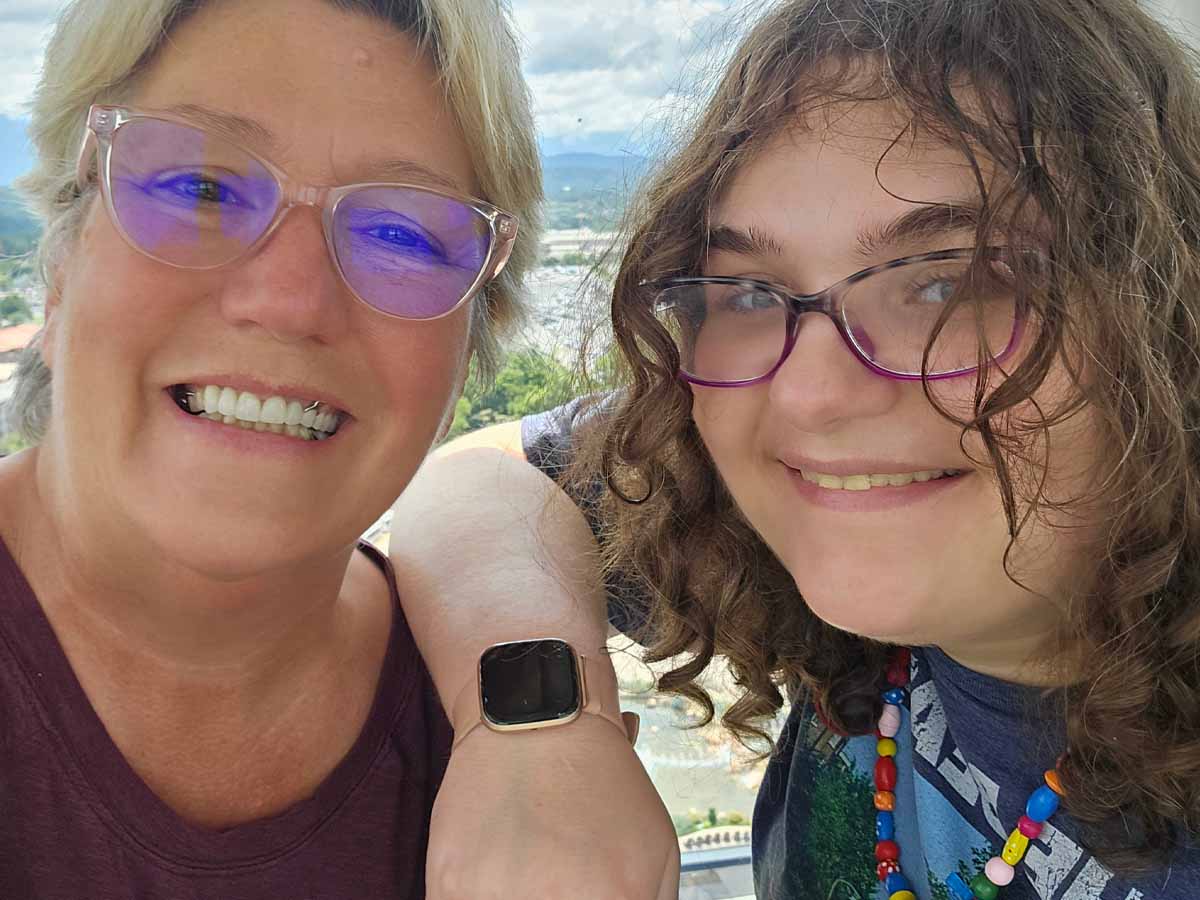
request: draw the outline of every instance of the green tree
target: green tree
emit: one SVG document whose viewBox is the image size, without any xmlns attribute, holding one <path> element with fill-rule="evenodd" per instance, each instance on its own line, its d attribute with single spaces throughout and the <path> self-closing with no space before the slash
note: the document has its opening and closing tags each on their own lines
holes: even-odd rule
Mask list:
<svg viewBox="0 0 1200 900">
<path fill-rule="evenodd" d="M 873 897 L 878 883 L 874 868 L 875 810 L 872 802 L 874 788 L 871 776 L 857 771 L 839 757 L 835 757 L 815 768 L 815 777 L 808 788 L 810 807 L 809 820 L 812 826 L 798 847 L 803 870 L 811 874 L 812 896 L 826 897 L 830 895 L 836 883 L 840 885 L 845 896 L 855 896 L 847 888 L 861 897 Z"/>
<path fill-rule="evenodd" d="M 32 311 L 24 298 L 17 294 L 0 295 L 0 321 L 9 325 L 16 325 L 31 321 L 33 317 Z"/>
<path fill-rule="evenodd" d="M 491 424 L 513 420 L 557 406 L 572 396 L 573 375 L 570 369 L 548 354 L 530 349 L 511 354 L 491 385 L 481 383 L 473 366 L 462 397 L 458 402 L 454 421 L 448 436 L 452 438 Z"/>
</svg>

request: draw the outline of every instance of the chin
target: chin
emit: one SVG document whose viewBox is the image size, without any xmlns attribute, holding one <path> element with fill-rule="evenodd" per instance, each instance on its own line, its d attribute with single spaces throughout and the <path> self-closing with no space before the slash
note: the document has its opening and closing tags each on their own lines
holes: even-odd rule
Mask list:
<svg viewBox="0 0 1200 900">
<path fill-rule="evenodd" d="M 796 580 L 797 589 L 811 611 L 824 622 L 840 630 L 882 642 L 895 643 L 924 643 L 919 638 L 930 635 L 930 618 L 937 615 L 939 593 L 914 590 L 914 581 L 895 576 L 871 578 L 867 572 L 848 576 L 831 571 L 815 572 L 810 569 Z"/>
<path fill-rule="evenodd" d="M 294 515 L 271 515 L 260 509 L 257 515 L 247 513 L 237 516 L 198 513 L 191 515 L 160 515 L 146 522 L 149 539 L 163 559 L 217 582 L 228 583 L 265 576 L 302 566 L 318 557 L 331 555 L 353 544 L 361 532 L 357 522 L 351 524 L 322 521 L 310 513 L 302 517 Z"/>
</svg>

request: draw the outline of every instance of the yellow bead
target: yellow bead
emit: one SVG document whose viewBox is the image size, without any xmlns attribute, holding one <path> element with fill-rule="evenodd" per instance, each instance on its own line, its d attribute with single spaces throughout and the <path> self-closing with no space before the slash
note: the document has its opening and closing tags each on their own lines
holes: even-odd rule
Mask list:
<svg viewBox="0 0 1200 900">
<path fill-rule="evenodd" d="M 880 738 L 877 744 L 877 755 L 883 757 L 894 757 L 897 752 L 897 745 L 895 740 L 891 738 Z"/>
<path fill-rule="evenodd" d="M 901 890 L 890 895 L 889 900 L 917 900 L 916 896 L 912 891 L 906 890 Z"/>
<path fill-rule="evenodd" d="M 1001 858 L 1011 866 L 1016 866 L 1024 856 L 1029 846 L 1029 838 L 1022 834 L 1019 829 L 1014 829 L 1004 847 Z"/>
</svg>

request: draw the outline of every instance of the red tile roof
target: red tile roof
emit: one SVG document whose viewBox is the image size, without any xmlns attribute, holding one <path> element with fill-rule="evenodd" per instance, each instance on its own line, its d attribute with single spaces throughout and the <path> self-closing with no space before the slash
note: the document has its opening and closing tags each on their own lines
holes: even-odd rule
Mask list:
<svg viewBox="0 0 1200 900">
<path fill-rule="evenodd" d="M 36 333 L 40 330 L 41 326 L 33 323 L 28 323 L 0 329 L 0 353 L 5 353 L 24 348 L 32 339 Z"/>
</svg>

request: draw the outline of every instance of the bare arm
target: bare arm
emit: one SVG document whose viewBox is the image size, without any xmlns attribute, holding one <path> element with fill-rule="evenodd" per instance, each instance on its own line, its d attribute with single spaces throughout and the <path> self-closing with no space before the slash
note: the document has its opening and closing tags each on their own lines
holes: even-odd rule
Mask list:
<svg viewBox="0 0 1200 900">
<path fill-rule="evenodd" d="M 595 543 L 587 523 L 571 499 L 548 478 L 524 461 L 518 426 L 501 426 L 447 447 L 429 460 L 396 506 L 390 545 L 405 611 L 445 707 L 450 710 L 459 692 L 474 685 L 477 659 L 486 646 L 505 640 L 550 636 L 565 638 L 586 654 L 604 647 L 607 625 Z M 601 718 L 586 715 L 565 727 L 509 735 L 476 728 L 455 749 L 434 806 L 426 875 L 428 900 L 481 900 L 495 898 L 606 900 L 667 900 L 678 896 L 680 852 L 668 814 L 627 739 Z"/>
<path fill-rule="evenodd" d="M 603 647 L 608 633 L 595 541 L 585 520 L 573 501 L 548 478 L 524 461 L 518 422 L 486 428 L 441 448 L 428 461 L 395 506 L 390 547 L 407 618 L 447 711 L 464 686 L 475 683 L 475 666 L 481 652 L 493 643 L 537 636 L 559 636 L 591 656 Z"/>
</svg>

